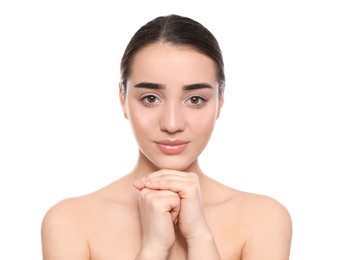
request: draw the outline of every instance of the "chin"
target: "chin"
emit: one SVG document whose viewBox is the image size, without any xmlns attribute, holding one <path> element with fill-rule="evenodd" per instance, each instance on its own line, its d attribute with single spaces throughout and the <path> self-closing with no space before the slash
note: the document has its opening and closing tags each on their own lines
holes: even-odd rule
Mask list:
<svg viewBox="0 0 341 260">
<path fill-rule="evenodd" d="M 189 167 L 190 169 L 193 164 L 193 161 L 180 160 L 179 158 L 171 158 L 167 159 L 167 158 L 163 160 L 159 160 L 156 162 L 151 162 L 159 169 L 165 169 L 181 171 L 188 171 Z"/>
<path fill-rule="evenodd" d="M 198 168 L 198 160 L 197 162 L 198 157 L 194 155 L 184 154 L 173 155 L 153 154 L 143 153 L 142 149 L 140 151 L 140 159 L 145 162 L 148 166 L 149 164 L 150 169 L 156 171 L 161 169 L 165 169 L 181 171 L 189 172 L 190 171 Z"/>
</svg>

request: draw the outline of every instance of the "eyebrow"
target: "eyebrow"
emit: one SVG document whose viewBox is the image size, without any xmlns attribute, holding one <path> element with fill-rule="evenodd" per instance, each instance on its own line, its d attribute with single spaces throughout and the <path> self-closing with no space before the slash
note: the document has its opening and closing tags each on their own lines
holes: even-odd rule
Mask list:
<svg viewBox="0 0 341 260">
<path fill-rule="evenodd" d="M 133 86 L 136 88 L 156 89 L 160 90 L 165 89 L 165 85 L 163 84 L 146 82 L 142 82 L 135 85 Z M 207 88 L 212 89 L 214 88 L 209 84 L 207 83 L 196 83 L 194 84 L 184 85 L 183 88 L 183 90 L 194 90 Z"/>
<path fill-rule="evenodd" d="M 156 83 L 144 82 L 140 82 L 142 83 L 139 83 L 133 86 L 136 88 L 140 88 L 153 89 L 164 89 L 165 87 L 165 85 Z"/>
<path fill-rule="evenodd" d="M 194 90 L 207 88 L 212 89 L 214 88 L 209 84 L 207 83 L 194 83 L 196 84 L 192 84 L 183 86 L 183 90 Z"/>
</svg>

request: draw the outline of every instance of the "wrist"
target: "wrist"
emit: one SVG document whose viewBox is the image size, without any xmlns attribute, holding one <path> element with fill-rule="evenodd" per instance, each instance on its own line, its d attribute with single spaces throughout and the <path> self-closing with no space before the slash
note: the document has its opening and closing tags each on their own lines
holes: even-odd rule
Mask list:
<svg viewBox="0 0 341 260">
<path fill-rule="evenodd" d="M 193 251 L 197 250 L 199 253 L 201 250 L 205 251 L 205 248 L 214 248 L 216 247 L 215 240 L 211 232 L 209 230 L 205 232 L 203 232 L 186 240 L 187 244 L 189 250 L 193 250 Z"/>
<path fill-rule="evenodd" d="M 145 247 L 141 247 L 135 259 L 136 260 L 166 260 L 168 256 L 169 252 L 170 251 L 160 250 L 156 248 L 148 247 L 143 246 Z"/>
<path fill-rule="evenodd" d="M 207 233 L 196 236 L 186 240 L 188 247 L 195 248 L 199 248 L 206 245 L 215 244 L 215 242 L 213 236 L 210 232 L 207 232 Z"/>
<path fill-rule="evenodd" d="M 204 236 L 192 239 L 187 242 L 188 246 L 188 258 L 186 259 L 193 260 L 191 259 L 198 260 L 205 259 L 216 260 L 221 260 L 221 258 L 217 247 L 213 236 L 209 233 Z"/>
</svg>

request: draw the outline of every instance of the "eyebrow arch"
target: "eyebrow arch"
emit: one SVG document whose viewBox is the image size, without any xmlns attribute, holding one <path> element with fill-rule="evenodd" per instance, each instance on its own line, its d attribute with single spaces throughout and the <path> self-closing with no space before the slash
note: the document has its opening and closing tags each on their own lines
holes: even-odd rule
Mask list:
<svg viewBox="0 0 341 260">
<path fill-rule="evenodd" d="M 206 83 L 194 83 L 196 84 L 192 84 L 183 86 L 183 90 L 194 90 L 207 88 L 212 89 L 214 88 L 210 85 Z"/>
</svg>

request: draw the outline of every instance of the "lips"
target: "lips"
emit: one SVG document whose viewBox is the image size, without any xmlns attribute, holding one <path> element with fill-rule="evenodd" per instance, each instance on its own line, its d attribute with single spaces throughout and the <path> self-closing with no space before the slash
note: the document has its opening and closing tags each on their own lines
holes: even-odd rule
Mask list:
<svg viewBox="0 0 341 260">
<path fill-rule="evenodd" d="M 165 140 L 157 142 L 156 143 L 157 147 L 164 153 L 169 155 L 173 155 L 180 154 L 187 146 L 189 142 L 178 140 Z"/>
</svg>

